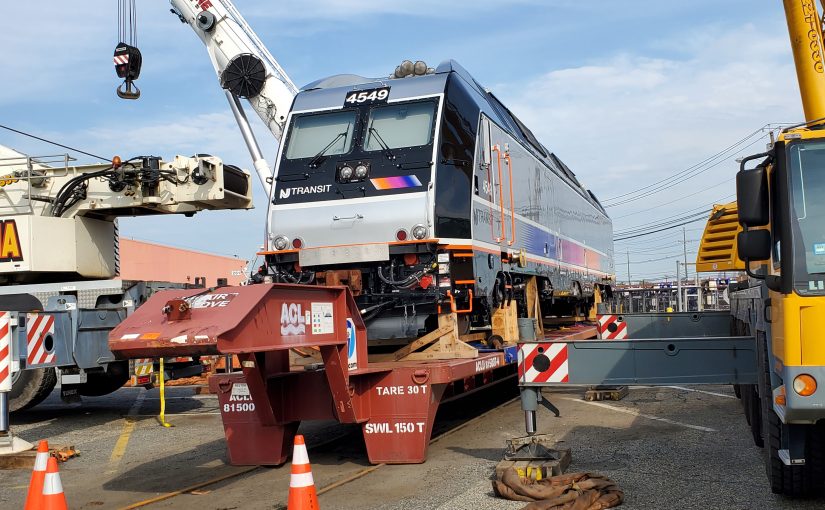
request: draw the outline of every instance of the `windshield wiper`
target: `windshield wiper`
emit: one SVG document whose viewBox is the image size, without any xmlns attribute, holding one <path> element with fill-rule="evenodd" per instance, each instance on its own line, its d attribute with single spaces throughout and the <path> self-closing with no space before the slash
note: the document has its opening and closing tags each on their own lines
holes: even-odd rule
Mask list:
<svg viewBox="0 0 825 510">
<path fill-rule="evenodd" d="M 371 125 L 368 130 L 370 134 L 374 135 L 382 148 L 386 157 L 391 160 L 395 159 L 395 156 L 387 144 L 378 132 L 378 130 Z"/>
<path fill-rule="evenodd" d="M 330 143 L 317 153 L 309 163 L 308 166 L 311 168 L 316 168 L 328 150 L 342 137 L 346 137 L 348 133 L 349 129 L 348 129 L 336 135 Z"/>
</svg>

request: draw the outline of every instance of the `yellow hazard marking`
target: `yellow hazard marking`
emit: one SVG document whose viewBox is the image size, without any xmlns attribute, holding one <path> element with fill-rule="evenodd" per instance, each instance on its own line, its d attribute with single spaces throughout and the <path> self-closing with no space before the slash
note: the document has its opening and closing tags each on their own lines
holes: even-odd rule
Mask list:
<svg viewBox="0 0 825 510">
<path fill-rule="evenodd" d="M 153 359 L 149 358 L 147 359 L 136 359 L 134 365 L 134 372 L 136 376 L 142 376 L 151 375 L 153 372 Z"/>
<path fill-rule="evenodd" d="M 122 431 L 117 441 L 110 457 L 110 463 L 117 463 L 123 457 L 131 435 L 135 428 L 135 419 L 132 417 L 126 417 L 124 423 Z"/>
<path fill-rule="evenodd" d="M 124 418 L 124 423 L 122 431 L 115 445 L 110 458 L 110 463 L 114 467 L 123 457 L 131 435 L 136 426 L 137 415 L 146 397 L 146 392 L 144 391 L 138 394 L 133 404 L 128 413 Z M 113 469 L 109 473 L 115 472 Z"/>
</svg>

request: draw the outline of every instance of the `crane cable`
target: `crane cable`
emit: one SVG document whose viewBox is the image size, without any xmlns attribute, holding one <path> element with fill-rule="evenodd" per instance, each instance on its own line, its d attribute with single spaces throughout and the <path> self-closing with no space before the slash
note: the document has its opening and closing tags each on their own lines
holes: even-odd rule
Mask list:
<svg viewBox="0 0 825 510">
<path fill-rule="evenodd" d="M 137 46 L 137 17 L 136 8 L 134 0 L 118 0 L 118 41 L 127 43 L 131 46 Z"/>
<path fill-rule="evenodd" d="M 133 100 L 140 98 L 140 90 L 133 82 L 138 79 L 142 65 L 142 56 L 137 46 L 137 16 L 135 0 L 118 0 L 118 43 L 115 48 L 113 58 L 117 76 L 125 81 L 117 89 L 117 94 L 120 98 Z"/>
</svg>

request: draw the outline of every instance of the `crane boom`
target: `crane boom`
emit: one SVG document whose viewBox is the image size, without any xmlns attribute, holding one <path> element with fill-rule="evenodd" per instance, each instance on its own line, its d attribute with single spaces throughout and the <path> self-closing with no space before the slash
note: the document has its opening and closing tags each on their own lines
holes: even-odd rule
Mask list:
<svg viewBox="0 0 825 510">
<path fill-rule="evenodd" d="M 825 117 L 825 76 L 822 23 L 813 0 L 783 0 L 790 39 L 799 84 L 802 103 L 806 121 L 811 122 Z"/>
<path fill-rule="evenodd" d="M 208 54 L 222 86 L 226 91 L 229 102 L 251 155 L 253 163 L 265 189 L 269 195 L 272 173 L 263 157 L 237 98 L 246 99 L 276 139 L 280 142 L 288 113 L 298 89 L 241 15 L 230 0 L 170 0 L 175 14 L 193 29 L 206 47 Z"/>
</svg>

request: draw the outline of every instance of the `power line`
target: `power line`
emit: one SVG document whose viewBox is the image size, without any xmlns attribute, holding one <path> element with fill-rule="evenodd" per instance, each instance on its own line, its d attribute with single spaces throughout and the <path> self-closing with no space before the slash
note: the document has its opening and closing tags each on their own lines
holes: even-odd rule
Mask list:
<svg viewBox="0 0 825 510">
<path fill-rule="evenodd" d="M 669 221 L 680 221 L 687 215 L 697 214 L 702 211 L 707 211 L 715 204 L 720 202 L 718 201 L 714 201 L 709 204 L 703 205 L 689 209 L 673 215 L 661 218 L 651 222 L 639 224 L 625 228 L 613 234 L 620 236 L 650 227 L 657 227 L 667 223 Z"/>
<path fill-rule="evenodd" d="M 673 200 L 644 209 L 639 210 L 620 216 L 614 217 L 611 219 L 617 220 L 632 216 L 660 208 L 670 206 L 674 203 L 705 192 L 709 190 L 734 181 L 734 178 L 731 178 L 708 187 L 702 186 L 700 190 L 686 195 L 681 195 Z M 729 195 L 730 198 L 736 195 Z"/>
<path fill-rule="evenodd" d="M 649 191 L 639 194 L 609 205 L 605 205 L 605 207 L 613 207 L 634 202 L 638 200 L 661 192 L 676 186 L 693 178 L 727 161 L 727 159 L 723 159 L 705 168 L 683 177 L 678 180 Z M 763 138 L 759 138 L 741 149 L 740 152 L 758 143 Z"/>
<path fill-rule="evenodd" d="M 711 210 L 708 206 L 701 206 L 698 210 L 694 209 L 688 210 L 676 215 L 660 219 L 656 221 L 637 225 L 615 232 L 614 233 L 614 238 L 627 236 L 626 235 L 638 233 L 670 225 L 673 223 L 682 221 L 703 215 L 704 215 Z"/>
<path fill-rule="evenodd" d="M 769 123 L 742 138 L 731 145 L 695 164 L 683 170 L 677 172 L 665 178 L 632 191 L 624 193 L 601 200 L 605 207 L 613 207 L 671 187 L 689 178 L 691 178 L 720 164 L 729 158 L 726 153 L 736 150 L 741 151 L 759 141 L 763 136 L 744 147 L 737 149 L 738 147 L 770 127 Z M 706 168 L 701 168 L 719 158 L 724 158 L 716 162 Z M 616 203 L 606 204 L 619 199 L 624 199 Z"/>
<path fill-rule="evenodd" d="M 0 128 L 25 136 L 47 143 L 78 153 L 83 154 L 103 161 L 107 161 L 110 159 L 97 155 L 75 148 L 62 144 L 25 132 L 0 124 Z"/>
<path fill-rule="evenodd" d="M 683 254 L 680 252 L 673 254 L 669 255 L 658 258 L 638 261 L 631 260 L 629 264 L 642 264 L 661 261 L 666 260 L 677 258 Z M 623 263 L 627 263 L 624 260 Z"/>
<path fill-rule="evenodd" d="M 642 198 L 656 194 L 685 182 L 731 159 L 762 140 L 768 135 L 761 136 L 742 147 L 738 147 L 760 132 L 773 131 L 775 128 L 768 124 L 728 147 L 699 163 L 659 181 L 625 193 L 603 200 L 605 207 L 614 207 L 634 202 Z M 729 154 L 725 153 L 735 150 Z"/>
<path fill-rule="evenodd" d="M 622 252 L 628 252 L 633 254 L 648 255 L 659 254 L 662 250 L 673 249 L 678 245 L 682 245 L 683 241 L 675 240 L 672 242 L 664 245 L 647 247 L 638 250 L 625 248 Z M 688 240 L 687 243 L 690 244 L 698 243 L 700 240 Z"/>
<path fill-rule="evenodd" d="M 673 240 L 673 233 L 667 233 L 662 236 L 658 236 L 653 238 L 637 241 L 632 241 L 632 246 L 645 246 L 650 244 L 655 243 L 661 242 L 667 240 Z M 629 242 L 616 241 L 614 238 L 614 242 L 617 244 L 624 244 Z"/>
<path fill-rule="evenodd" d="M 687 219 L 683 222 L 667 226 L 647 232 L 643 232 L 631 235 L 624 234 L 623 233 L 621 237 L 613 239 L 618 241 L 640 237 L 659 232 L 679 227 L 700 221 L 704 220 L 705 216 L 710 212 L 709 210 L 702 212 L 698 213 L 697 217 L 691 219 Z"/>
</svg>

